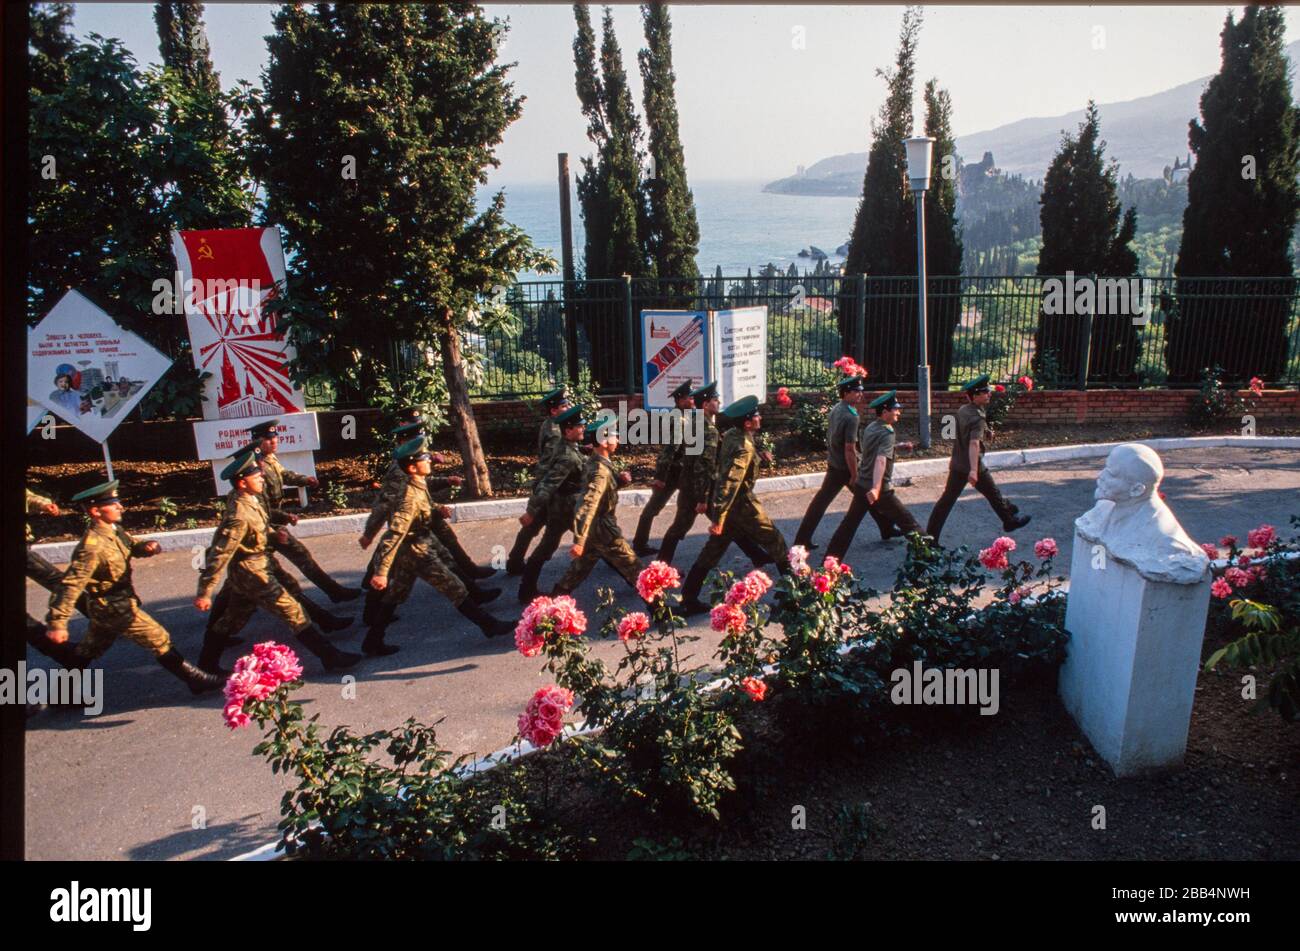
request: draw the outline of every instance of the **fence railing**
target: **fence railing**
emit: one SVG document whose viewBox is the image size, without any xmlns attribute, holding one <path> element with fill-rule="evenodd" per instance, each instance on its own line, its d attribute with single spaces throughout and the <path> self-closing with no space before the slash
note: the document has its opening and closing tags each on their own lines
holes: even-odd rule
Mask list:
<svg viewBox="0 0 1300 951">
<path fill-rule="evenodd" d="M 984 372 L 1001 381 L 1031 375 L 1041 387 L 1196 387 L 1206 366 L 1220 365 L 1229 379 L 1259 377 L 1271 386 L 1300 384 L 1300 289 L 1295 278 L 1105 278 L 1082 275 L 1040 276 L 935 276 L 927 279 L 928 338 L 932 385 L 941 390 Z M 636 392 L 640 385 L 642 353 L 638 315 L 644 309 L 714 309 L 758 305 L 768 306 L 768 387 L 819 387 L 828 363 L 847 353 L 868 369 L 874 385 L 904 388 L 915 387 L 917 355 L 917 277 L 773 275 L 674 279 L 535 280 L 516 283 L 503 292 L 507 320 L 469 330 L 463 346 L 472 359 L 472 395 L 478 399 L 539 396 L 580 365 L 589 366 L 602 393 Z"/>
</svg>

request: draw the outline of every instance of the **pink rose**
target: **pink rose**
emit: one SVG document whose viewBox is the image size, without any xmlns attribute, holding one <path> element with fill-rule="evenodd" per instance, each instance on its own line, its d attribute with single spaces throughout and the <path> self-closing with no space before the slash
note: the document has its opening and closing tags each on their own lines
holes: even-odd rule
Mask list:
<svg viewBox="0 0 1300 951">
<path fill-rule="evenodd" d="M 1218 548 L 1214 545 L 1210 543 L 1202 543 L 1201 546 L 1206 555 L 1212 560 L 1216 560 L 1219 556 Z"/>
<path fill-rule="evenodd" d="M 1238 556 L 1237 565 L 1243 568 L 1250 566 L 1252 562 L 1251 558 L 1244 553 Z"/>
<path fill-rule="evenodd" d="M 812 580 L 812 585 L 817 592 L 824 594 L 829 592 L 833 586 L 833 582 L 829 574 L 818 572 L 813 575 Z"/>
<path fill-rule="evenodd" d="M 1042 560 L 1046 560 L 1055 557 L 1058 553 L 1057 543 L 1052 538 L 1048 537 L 1040 540 L 1034 546 L 1035 555 Z"/>
<path fill-rule="evenodd" d="M 1232 592 L 1232 587 L 1225 579 L 1219 578 L 1214 581 L 1211 587 L 1212 594 L 1216 597 L 1221 599 L 1229 597 Z"/>
<path fill-rule="evenodd" d="M 1230 549 L 1237 545 L 1238 539 L 1234 536 L 1230 535 L 1226 535 L 1218 541 L 1219 546 Z"/>
<path fill-rule="evenodd" d="M 795 545 L 790 548 L 787 555 L 789 564 L 792 571 L 796 574 L 804 574 L 808 569 L 808 551 L 806 547 L 799 545 Z"/>
<path fill-rule="evenodd" d="M 663 561 L 654 561 L 639 574 L 636 584 L 637 592 L 646 603 L 653 603 L 658 600 L 665 590 L 678 587 L 680 583 L 680 573 L 674 568 Z"/>
<path fill-rule="evenodd" d="M 1253 578 L 1250 572 L 1238 567 L 1232 567 L 1225 570 L 1224 577 L 1233 588 L 1240 588 L 1250 584 Z"/>
<path fill-rule="evenodd" d="M 1276 539 L 1276 529 L 1272 526 L 1268 524 L 1263 524 L 1248 533 L 1248 542 L 1251 547 L 1262 549 L 1266 548 Z"/>
<path fill-rule="evenodd" d="M 713 630 L 730 634 L 735 634 L 743 631 L 746 623 L 746 615 L 740 607 L 732 604 L 723 603 L 714 607 L 710 612 L 711 626 Z"/>
<path fill-rule="evenodd" d="M 1002 570 L 1007 568 L 1009 564 L 1005 551 L 995 546 L 980 551 L 978 559 L 983 566 L 992 570 Z"/>
<path fill-rule="evenodd" d="M 1028 392 L 1032 391 L 1034 386 L 1034 382 L 1029 376 L 1021 376 L 1017 382 Z"/>
<path fill-rule="evenodd" d="M 741 682 L 742 688 L 753 702 L 760 702 L 765 698 L 767 690 L 767 685 L 763 681 L 753 677 L 746 677 Z"/>
<path fill-rule="evenodd" d="M 573 695 L 571 691 L 552 685 L 538 689 L 517 721 L 520 736 L 538 748 L 550 745 L 563 732 L 563 716 L 573 706 Z"/>
<path fill-rule="evenodd" d="M 1253 395 L 1258 396 L 1262 395 L 1263 389 L 1263 381 L 1257 377 L 1252 377 L 1249 382 L 1249 388 Z"/>
<path fill-rule="evenodd" d="M 643 612 L 633 612 L 626 615 L 619 623 L 617 629 L 617 634 L 620 640 L 625 642 L 642 636 L 649 628 L 649 618 Z"/>
<path fill-rule="evenodd" d="M 236 702 L 232 701 L 223 708 L 223 717 L 227 727 L 233 730 L 245 727 L 251 722 L 251 718 L 247 714 L 243 712 L 243 701 Z"/>
<path fill-rule="evenodd" d="M 1007 536 L 1002 536 L 995 539 L 992 547 L 996 550 L 1007 552 L 1015 551 L 1017 547 L 1015 540 Z"/>
<path fill-rule="evenodd" d="M 756 569 L 750 571 L 742 581 L 748 590 L 752 601 L 758 601 L 772 586 L 772 580 L 765 572 Z"/>
</svg>

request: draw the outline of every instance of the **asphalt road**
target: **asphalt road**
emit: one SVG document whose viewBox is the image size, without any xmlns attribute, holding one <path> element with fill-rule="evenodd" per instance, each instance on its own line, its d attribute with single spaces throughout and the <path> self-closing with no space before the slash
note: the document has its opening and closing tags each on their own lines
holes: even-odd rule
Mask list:
<svg viewBox="0 0 1300 951">
<path fill-rule="evenodd" d="M 70 709 L 49 710 L 29 721 L 27 741 L 27 856 L 34 859 L 226 859 L 274 840 L 280 795 L 288 785 L 250 752 L 260 738 L 254 727 L 232 732 L 221 722 L 219 693 L 197 698 L 134 644 L 120 641 L 101 659 L 105 672 L 104 710 L 92 718 Z M 487 753 L 510 744 L 517 716 L 535 689 L 548 682 L 538 658 L 522 658 L 509 636 L 489 642 L 432 589 L 420 582 L 386 638 L 403 649 L 391 657 L 367 659 L 353 669 L 355 698 L 349 699 L 340 675 L 326 675 L 312 656 L 305 655 L 306 686 L 296 693 L 327 727 L 344 722 L 361 732 L 395 725 L 412 715 L 426 722 L 444 718 L 438 738 L 453 753 Z M 1166 498 L 1190 536 L 1202 541 L 1245 532 L 1266 520 L 1285 531 L 1290 514 L 1300 513 L 1300 455 L 1293 451 L 1230 448 L 1166 452 Z M 1021 467 L 995 474 L 1003 492 L 1034 520 L 1015 535 L 1023 549 L 1045 535 L 1058 539 L 1062 572 L 1068 575 L 1073 519 L 1090 507 L 1099 459 Z M 178 649 L 193 661 L 202 639 L 203 617 L 191 605 L 197 575 L 190 554 L 171 553 L 136 562 L 135 585 L 147 609 L 171 632 Z M 859 577 L 880 588 L 890 586 L 901 557 L 902 542 L 881 543 L 866 518 L 846 559 Z M 969 489 L 952 511 L 943 542 L 983 547 L 1002 532 L 985 501 Z M 306 539 L 320 563 L 344 583 L 358 585 L 367 558 L 351 535 Z M 457 524 L 457 531 L 470 554 L 486 563 L 496 545 L 510 545 L 518 525 L 511 519 Z M 790 541 L 812 491 L 765 495 L 763 504 Z M 594 628 L 594 587 L 610 585 L 629 608 L 637 599 L 618 577 L 602 564 L 576 594 Z M 943 485 L 937 475 L 900 488 L 900 495 L 923 525 Z M 288 631 L 279 621 L 259 612 L 244 633 L 254 640 L 288 640 Z M 506 589 L 487 609 L 500 616 L 518 617 L 517 578 L 495 577 Z M 704 519 L 678 550 L 676 562 L 683 575 L 704 541 Z M 710 654 L 718 640 L 703 617 L 694 619 L 696 655 Z M 824 548 L 849 500 L 842 492 L 815 537 Z M 356 626 L 331 638 L 355 649 L 362 635 L 359 601 L 335 607 L 359 617 Z M 42 618 L 48 601 L 43 589 L 28 581 L 27 610 Z M 556 581 L 567 562 L 567 544 L 542 574 L 543 591 Z M 630 539 L 639 510 L 626 508 L 620 522 Z M 733 547 L 722 566 L 744 571 L 748 565 Z M 651 535 L 657 542 L 674 513 L 670 502 Z M 597 649 L 612 659 L 619 645 L 601 642 Z M 70 628 L 74 640 L 85 632 L 80 618 Z M 320 602 L 325 598 L 304 581 L 304 588 Z M 33 653 L 29 663 L 49 663 Z"/>
</svg>

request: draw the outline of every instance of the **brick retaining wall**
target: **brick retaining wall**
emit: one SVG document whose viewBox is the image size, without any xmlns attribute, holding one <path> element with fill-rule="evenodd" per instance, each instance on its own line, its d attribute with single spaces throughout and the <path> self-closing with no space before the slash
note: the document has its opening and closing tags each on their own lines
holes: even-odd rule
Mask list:
<svg viewBox="0 0 1300 951">
<path fill-rule="evenodd" d="M 1196 390 L 1100 390 L 1082 391 L 1037 391 L 1019 397 L 1008 421 L 1009 426 L 1081 424 L 1176 422 L 1185 419 Z M 194 460 L 196 453 L 191 423 L 178 421 L 124 422 L 109 439 L 113 459 L 173 461 Z M 473 409 L 488 451 L 499 446 L 525 447 L 531 445 L 539 418 L 534 401 L 513 400 L 476 403 Z M 316 458 L 329 461 L 369 447 L 368 433 L 378 418 L 378 410 L 320 411 L 318 421 L 322 449 Z M 102 457 L 99 445 L 69 426 L 59 425 L 55 440 L 42 439 L 39 427 L 27 439 L 25 447 L 29 466 L 99 461 Z M 1254 413 L 1258 425 L 1300 424 L 1300 390 L 1270 390 L 1258 400 Z M 965 401 L 964 395 L 954 390 L 932 393 L 932 412 L 936 418 L 956 411 Z M 769 404 L 765 419 L 768 429 L 783 427 L 794 411 Z M 354 442 L 341 438 L 344 417 L 355 418 L 357 438 Z M 910 415 L 915 415 L 917 393 L 900 390 L 899 397 Z M 620 396 L 602 398 L 602 405 L 617 406 Z M 629 408 L 641 406 L 640 395 L 628 399 Z M 437 442 L 450 446 L 450 436 L 444 432 Z"/>
</svg>

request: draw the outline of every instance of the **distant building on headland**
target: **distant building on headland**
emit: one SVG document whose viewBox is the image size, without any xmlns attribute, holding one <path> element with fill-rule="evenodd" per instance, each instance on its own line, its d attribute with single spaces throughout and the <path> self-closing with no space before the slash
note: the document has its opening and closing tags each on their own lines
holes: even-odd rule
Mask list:
<svg viewBox="0 0 1300 951">
<path fill-rule="evenodd" d="M 1171 185 L 1186 185 L 1192 166 L 1191 156 L 1189 152 L 1186 157 L 1186 161 L 1182 163 L 1176 157 L 1172 167 L 1166 166 L 1163 172 L 1164 181 Z"/>
</svg>

